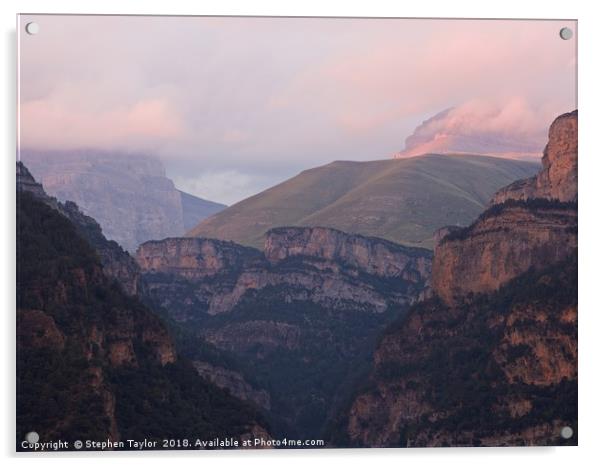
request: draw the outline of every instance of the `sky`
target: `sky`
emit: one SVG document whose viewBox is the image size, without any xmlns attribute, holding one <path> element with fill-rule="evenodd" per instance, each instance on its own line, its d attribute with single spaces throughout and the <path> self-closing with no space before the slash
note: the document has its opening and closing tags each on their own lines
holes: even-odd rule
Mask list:
<svg viewBox="0 0 602 466">
<path fill-rule="evenodd" d="M 547 129 L 556 115 L 576 109 L 576 39 L 560 40 L 559 28 L 576 26 L 572 21 L 444 20 L 389 19 L 83 16 L 27 16 L 20 17 L 20 28 L 32 20 L 39 24 L 38 35 L 19 34 L 20 147 L 41 150 L 92 148 L 124 153 L 141 152 L 159 157 L 178 188 L 207 199 L 232 204 L 305 170 L 337 160 L 371 160 L 388 158 L 404 149 L 404 142 L 422 122 L 452 106 L 453 121 L 438 121 L 432 135 L 450 126 L 468 133 L 519 138 L 530 146 L 544 148 Z"/>
</svg>

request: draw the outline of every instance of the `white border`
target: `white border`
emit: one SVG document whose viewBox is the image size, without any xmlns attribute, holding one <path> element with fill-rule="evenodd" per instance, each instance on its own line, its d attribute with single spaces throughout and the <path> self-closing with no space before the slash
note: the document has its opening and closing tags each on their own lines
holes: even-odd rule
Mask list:
<svg viewBox="0 0 602 466">
<path fill-rule="evenodd" d="M 412 2 L 369 0 L 347 0 L 343 2 L 312 0 L 297 1 L 239 0 L 204 1 L 110 0 L 87 1 L 61 0 L 46 1 L 6 0 L 0 4 L 3 40 L 2 93 L 4 105 L 0 118 L 4 147 L 1 169 L 2 182 L 3 220 L 0 230 L 1 261 L 0 292 L 5 304 L 2 308 L 4 337 L 2 341 L 4 378 L 1 385 L 2 419 L 0 438 L 3 456 L 14 462 L 14 349 L 15 267 L 14 179 L 16 94 L 15 68 L 16 56 L 16 39 L 15 26 L 17 13 L 167 14 L 227 15 L 356 16 L 517 18 L 577 18 L 579 22 L 579 140 L 580 145 L 579 172 L 580 209 L 579 378 L 579 447 L 547 448 L 384 450 L 258 451 L 190 452 L 148 452 L 141 454 L 112 453 L 67 455 L 49 454 L 43 458 L 52 463 L 87 460 L 94 465 L 107 458 L 116 463 L 143 462 L 162 465 L 168 458 L 175 457 L 179 461 L 260 464 L 285 462 L 291 464 L 320 463 L 343 461 L 352 465 L 375 461 L 383 464 L 407 462 L 425 464 L 466 465 L 487 463 L 493 465 L 540 463 L 555 465 L 593 464 L 601 456 L 598 450 L 598 434 L 602 433 L 600 411 L 600 347 L 602 327 L 598 271 L 602 265 L 598 236 L 602 230 L 600 192 L 602 169 L 601 130 L 602 126 L 601 73 L 602 18 L 593 1 L 562 1 L 528 2 L 524 0 L 499 0 L 495 2 L 468 0 L 416 0 Z M 26 461 L 34 460 L 31 455 L 21 456 Z"/>
</svg>

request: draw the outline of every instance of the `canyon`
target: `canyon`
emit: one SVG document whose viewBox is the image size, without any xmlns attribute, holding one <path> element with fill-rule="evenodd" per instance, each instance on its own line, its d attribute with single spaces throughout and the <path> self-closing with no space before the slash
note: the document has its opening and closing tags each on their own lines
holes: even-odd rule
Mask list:
<svg viewBox="0 0 602 466">
<path fill-rule="evenodd" d="M 428 288 L 432 253 L 425 249 L 407 247 L 381 239 L 348 234 L 329 228 L 282 227 L 270 230 L 265 234 L 263 251 L 230 242 L 204 238 L 171 238 L 141 244 L 136 256 L 145 283 L 148 302 L 152 306 L 164 308 L 177 328 L 185 328 L 198 338 L 245 364 L 246 371 L 233 371 L 228 364 L 196 365 L 210 378 L 231 391 L 256 400 L 265 410 L 276 432 L 304 437 L 315 436 L 323 429 L 337 402 L 346 390 L 358 367 L 366 363 L 377 334 L 398 316 Z M 251 374 L 257 387 L 249 391 L 247 378 Z M 194 361 L 194 342 L 185 343 Z M 265 395 L 257 396 L 257 392 L 269 395 L 270 403 L 268 409 Z"/>
</svg>

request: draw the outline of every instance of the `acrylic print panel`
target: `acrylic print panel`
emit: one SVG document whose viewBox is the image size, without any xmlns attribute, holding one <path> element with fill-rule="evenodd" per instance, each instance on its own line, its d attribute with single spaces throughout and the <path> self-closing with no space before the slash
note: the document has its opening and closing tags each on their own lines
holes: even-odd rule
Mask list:
<svg viewBox="0 0 602 466">
<path fill-rule="evenodd" d="M 23 15 L 19 16 L 19 148 L 17 169 L 17 392 L 16 447 L 18 451 L 177 449 L 494 446 L 569 445 L 577 444 L 577 198 L 576 21 L 328 18 Z"/>
</svg>

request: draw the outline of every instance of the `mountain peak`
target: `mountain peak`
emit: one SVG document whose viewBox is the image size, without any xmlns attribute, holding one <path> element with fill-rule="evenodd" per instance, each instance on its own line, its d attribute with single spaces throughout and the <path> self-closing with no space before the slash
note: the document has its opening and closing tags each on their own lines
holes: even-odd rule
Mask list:
<svg viewBox="0 0 602 466">
<path fill-rule="evenodd" d="M 508 200 L 525 200 L 539 198 L 564 202 L 577 202 L 577 164 L 578 142 L 578 110 L 575 111 L 561 115 L 554 120 L 549 130 L 549 138 L 542 157 L 542 169 L 537 175 L 531 178 L 517 181 L 499 191 L 492 200 L 492 204 L 500 204 Z"/>
</svg>

